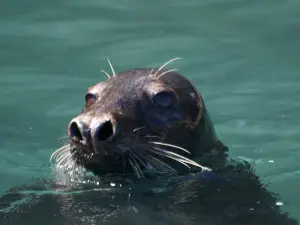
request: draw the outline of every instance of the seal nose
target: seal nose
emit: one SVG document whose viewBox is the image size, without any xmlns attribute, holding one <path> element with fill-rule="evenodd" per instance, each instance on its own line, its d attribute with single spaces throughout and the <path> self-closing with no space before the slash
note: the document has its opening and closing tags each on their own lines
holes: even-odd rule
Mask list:
<svg viewBox="0 0 300 225">
<path fill-rule="evenodd" d="M 68 129 L 68 134 L 69 136 L 74 138 L 74 137 L 80 140 L 87 139 L 90 137 L 90 130 L 87 126 L 82 123 L 81 123 L 78 121 L 75 120 L 71 122 Z"/>
<path fill-rule="evenodd" d="M 101 142 L 107 141 L 108 140 L 112 138 L 115 134 L 113 123 L 109 120 L 105 121 L 100 123 L 95 127 L 94 138 Z"/>
</svg>

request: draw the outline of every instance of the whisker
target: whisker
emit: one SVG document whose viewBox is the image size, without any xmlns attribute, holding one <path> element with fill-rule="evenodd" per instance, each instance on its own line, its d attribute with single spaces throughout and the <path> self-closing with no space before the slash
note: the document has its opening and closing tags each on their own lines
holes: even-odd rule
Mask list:
<svg viewBox="0 0 300 225">
<path fill-rule="evenodd" d="M 147 76 L 151 76 L 154 69 L 153 67 L 152 70 L 151 70 L 149 75 Z"/>
<path fill-rule="evenodd" d="M 72 154 L 69 152 L 68 152 L 65 157 L 63 161 L 60 163 L 63 165 L 67 165 L 67 161 L 68 161 L 71 156 L 72 158 Z"/>
<path fill-rule="evenodd" d="M 111 70 L 113 74 L 113 76 L 116 76 L 114 69 L 109 59 L 107 57 L 107 60 L 111 69 Z"/>
<path fill-rule="evenodd" d="M 106 71 L 102 70 L 100 71 L 103 72 L 109 79 L 111 77 Z"/>
<path fill-rule="evenodd" d="M 167 157 L 171 155 L 171 156 L 176 158 L 177 161 L 181 160 L 180 161 L 182 164 L 183 162 L 188 164 L 193 165 L 202 169 L 202 170 L 206 170 L 211 171 L 211 169 L 207 167 L 201 165 L 196 162 L 181 155 L 173 152 L 172 151 L 168 151 L 160 148 L 155 147 L 153 148 L 157 150 L 155 151 L 152 150 L 152 152 L 156 152 L 159 151 L 165 153 L 165 154 Z"/>
<path fill-rule="evenodd" d="M 153 166 L 152 170 L 153 170 L 157 173 L 165 173 L 167 172 L 167 168 L 166 170 L 165 167 L 159 163 L 153 160 L 148 158 L 147 160 L 147 164 L 148 162 L 152 168 Z"/>
<path fill-rule="evenodd" d="M 54 152 L 52 154 L 49 161 L 51 162 L 52 158 L 54 158 L 59 152 L 60 154 L 60 152 L 65 150 L 65 146 L 62 146 L 62 147 L 58 149 Z"/>
<path fill-rule="evenodd" d="M 182 160 L 184 160 L 191 163 L 192 164 L 196 166 L 198 166 L 198 163 L 195 162 L 179 154 L 175 153 L 174 152 L 163 149 L 162 148 L 154 147 L 154 149 L 161 151 L 165 153 L 170 154 L 179 158 Z"/>
<path fill-rule="evenodd" d="M 51 164 L 52 159 L 56 157 L 58 157 L 58 155 L 67 150 L 68 150 L 69 146 L 69 144 L 65 145 L 61 147 L 54 152 L 52 154 L 50 157 L 49 161 Z"/>
<path fill-rule="evenodd" d="M 156 72 L 153 76 L 155 77 L 162 69 L 172 62 L 176 60 L 182 59 L 178 57 L 179 58 L 174 58 L 170 60 L 161 66 Z"/>
<path fill-rule="evenodd" d="M 55 156 L 55 161 L 58 161 L 63 155 L 68 154 L 69 149 L 66 149 L 62 151 Z"/>
<path fill-rule="evenodd" d="M 145 135 L 144 137 L 149 138 L 153 138 L 164 139 L 162 137 L 154 135 Z"/>
<path fill-rule="evenodd" d="M 147 168 L 147 166 L 140 158 L 137 154 L 131 151 L 128 151 L 128 152 L 131 156 L 135 158 L 146 168 Z"/>
<path fill-rule="evenodd" d="M 74 162 L 72 158 L 73 158 L 74 154 L 71 153 L 68 158 L 66 162 L 66 165 L 70 166 L 72 162 L 74 165 Z"/>
<path fill-rule="evenodd" d="M 69 154 L 67 151 L 66 153 L 62 155 L 58 158 L 56 162 L 57 162 L 57 165 L 61 165 L 62 166 L 64 161 L 65 161 Z"/>
<path fill-rule="evenodd" d="M 152 150 L 153 153 L 166 157 L 174 160 L 182 164 L 190 169 L 190 166 L 189 166 L 183 161 L 179 158 L 177 158 L 167 154 L 165 154 L 162 152 L 158 151 L 154 151 Z"/>
<path fill-rule="evenodd" d="M 131 166 L 134 170 L 135 172 L 139 179 L 140 177 L 140 175 L 138 170 L 130 158 L 128 160 Z"/>
<path fill-rule="evenodd" d="M 140 127 L 133 130 L 134 133 L 139 130 L 146 128 L 147 127 Z"/>
<path fill-rule="evenodd" d="M 174 145 L 166 143 L 160 142 L 148 142 L 150 143 L 158 145 L 161 145 L 175 148 L 183 151 L 189 154 L 191 154 L 189 151 L 184 148 Z"/>
<path fill-rule="evenodd" d="M 160 74 L 158 74 L 160 75 L 155 78 L 159 78 L 168 73 L 178 71 L 178 69 L 171 69 L 169 70 L 168 70 Z"/>
<path fill-rule="evenodd" d="M 168 171 L 174 172 L 178 172 L 176 170 L 167 164 L 165 163 L 153 156 L 149 155 L 148 157 L 155 161 L 164 167 L 168 168 L 170 170 Z"/>
<path fill-rule="evenodd" d="M 144 175 L 139 165 L 133 156 L 129 154 L 129 155 L 134 162 L 136 167 L 140 173 L 143 178 L 144 176 Z"/>
</svg>

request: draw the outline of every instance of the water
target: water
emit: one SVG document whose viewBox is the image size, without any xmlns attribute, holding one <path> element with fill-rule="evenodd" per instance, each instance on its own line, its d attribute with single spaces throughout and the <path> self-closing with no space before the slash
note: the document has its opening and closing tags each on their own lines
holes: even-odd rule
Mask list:
<svg viewBox="0 0 300 225">
<path fill-rule="evenodd" d="M 241 156 L 256 162 L 256 170 L 266 183 L 270 183 L 269 189 L 280 194 L 284 203 L 283 207 L 292 217 L 300 219 L 299 175 L 300 169 L 298 161 L 300 144 L 298 140 L 300 119 L 298 115 L 300 95 L 300 47 L 299 43 L 300 27 L 299 1 L 294 0 L 282 1 L 259 0 L 249 1 L 221 1 L 215 0 L 191 1 L 141 1 L 135 0 L 111 1 L 79 0 L 27 1 L 12 1 L 0 2 L 0 107 L 1 111 L 0 176 L 0 193 L 4 193 L 9 188 L 30 183 L 35 178 L 49 177 L 49 169 L 45 166 L 51 154 L 60 144 L 59 139 L 66 134 L 66 126 L 71 118 L 81 110 L 87 87 L 105 79 L 100 70 L 110 70 L 105 58 L 108 56 L 117 71 L 139 67 L 158 66 L 173 57 L 184 58 L 172 65 L 192 80 L 203 95 L 219 136 L 229 146 L 232 156 Z"/>
</svg>

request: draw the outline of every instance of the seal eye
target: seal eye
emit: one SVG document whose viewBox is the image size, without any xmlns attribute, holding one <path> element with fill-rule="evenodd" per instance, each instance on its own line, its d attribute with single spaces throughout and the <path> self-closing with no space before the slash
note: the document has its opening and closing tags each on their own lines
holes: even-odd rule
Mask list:
<svg viewBox="0 0 300 225">
<path fill-rule="evenodd" d="M 168 91 L 162 91 L 153 95 L 152 100 L 155 105 L 159 108 L 161 109 L 165 109 L 171 107 L 173 104 L 175 100 L 175 97 L 173 93 Z"/>
<path fill-rule="evenodd" d="M 91 105 L 96 101 L 97 97 L 96 95 L 91 93 L 87 93 L 85 96 L 85 98 L 86 106 L 90 106 Z"/>
</svg>

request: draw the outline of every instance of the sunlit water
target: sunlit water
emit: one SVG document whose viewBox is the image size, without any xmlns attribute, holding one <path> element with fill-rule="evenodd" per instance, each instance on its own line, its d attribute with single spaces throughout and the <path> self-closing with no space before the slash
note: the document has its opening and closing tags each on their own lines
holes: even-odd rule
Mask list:
<svg viewBox="0 0 300 225">
<path fill-rule="evenodd" d="M 139 67 L 148 67 L 157 66 L 174 57 L 184 58 L 171 65 L 192 80 L 203 95 L 220 139 L 230 147 L 231 154 L 255 161 L 257 173 L 270 185 L 270 190 L 280 194 L 283 200 L 283 208 L 295 218 L 299 218 L 300 200 L 299 132 L 300 90 L 300 2 L 295 0 L 283 1 L 258 0 L 250 1 L 221 1 L 215 0 L 191 1 L 143 1 L 133 0 L 113 1 L 79 0 L 47 1 L 20 1 L 14 0 L 0 2 L 0 116 L 0 168 L 0 193 L 4 193 L 9 188 L 33 182 L 31 179 L 49 177 L 48 159 L 53 151 L 61 145 L 60 138 L 66 135 L 66 127 L 70 119 L 80 111 L 84 100 L 84 94 L 88 86 L 105 79 L 99 70 L 109 68 L 105 58 L 108 56 L 117 71 Z"/>
</svg>

